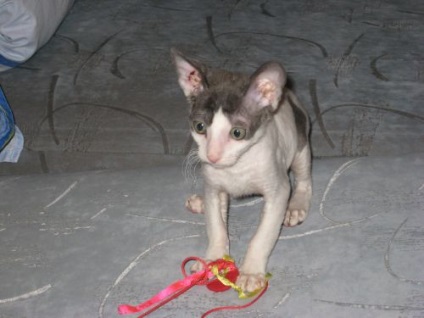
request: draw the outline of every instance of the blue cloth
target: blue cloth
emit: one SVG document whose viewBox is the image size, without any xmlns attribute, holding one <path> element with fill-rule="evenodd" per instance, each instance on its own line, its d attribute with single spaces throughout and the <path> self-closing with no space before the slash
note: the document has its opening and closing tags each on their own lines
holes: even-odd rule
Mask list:
<svg viewBox="0 0 424 318">
<path fill-rule="evenodd" d="M 14 117 L 11 109 L 0 86 L 0 161 L 13 162 L 17 162 L 23 147 L 23 136 L 19 129 L 15 125 Z"/>
<path fill-rule="evenodd" d="M 8 103 L 4 94 L 0 87 L 0 152 L 12 138 L 15 132 L 15 126 L 13 114 Z"/>
<path fill-rule="evenodd" d="M 0 53 L 0 64 L 11 68 L 15 67 L 19 65 L 19 63 L 8 59 L 2 55 Z"/>
</svg>

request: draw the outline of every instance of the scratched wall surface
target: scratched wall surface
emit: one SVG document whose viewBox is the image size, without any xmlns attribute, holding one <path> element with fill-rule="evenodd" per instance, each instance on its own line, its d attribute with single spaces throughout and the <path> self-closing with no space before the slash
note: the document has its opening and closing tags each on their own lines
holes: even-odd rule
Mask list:
<svg viewBox="0 0 424 318">
<path fill-rule="evenodd" d="M 52 317 L 75 318 L 96 317 L 101 318 L 118 317 L 117 306 L 122 303 L 136 304 L 149 298 L 168 284 L 181 278 L 180 262 L 189 255 L 203 256 L 206 243 L 204 216 L 189 214 L 184 207 L 185 197 L 202 189 L 197 162 L 188 154 L 193 145 L 189 136 L 186 105 L 169 58 L 170 47 L 175 46 L 213 66 L 251 72 L 263 62 L 272 59 L 280 60 L 288 70 L 294 89 L 309 111 L 312 122 L 313 172 L 313 198 L 310 216 L 301 226 L 283 229 L 269 263 L 269 271 L 273 274 L 268 291 L 260 301 L 248 309 L 215 314 L 210 317 L 331 317 L 424 318 L 424 141 L 424 2 L 395 0 L 323 1 L 314 0 L 256 1 L 193 1 L 79 0 L 50 42 L 25 64 L 0 75 L 0 83 L 8 97 L 25 138 L 25 148 L 19 164 L 0 164 L 0 318 Z M 229 225 L 232 257 L 239 263 L 256 228 L 263 203 L 262 197 L 231 201 Z M 213 307 L 243 303 L 234 293 L 212 294 L 202 287 L 197 287 L 151 315 L 155 317 L 197 317 Z"/>
<path fill-rule="evenodd" d="M 187 154 L 192 145 L 188 130 L 186 105 L 171 64 L 169 50 L 173 45 L 212 66 L 251 73 L 263 62 L 273 59 L 281 61 L 288 71 L 295 89 L 311 115 L 313 148 L 315 157 L 355 157 L 409 153 L 424 150 L 424 113 L 422 108 L 424 76 L 424 5 L 422 1 L 381 0 L 339 1 L 300 0 L 272 1 L 193 1 L 82 0 L 77 2 L 51 41 L 30 60 L 19 68 L 0 74 L 0 82 L 13 108 L 18 123 L 25 136 L 25 150 L 19 165 L 1 165 L 1 174 L 19 173 L 77 171 L 103 168 L 142 167 L 169 162 Z"/>
</svg>

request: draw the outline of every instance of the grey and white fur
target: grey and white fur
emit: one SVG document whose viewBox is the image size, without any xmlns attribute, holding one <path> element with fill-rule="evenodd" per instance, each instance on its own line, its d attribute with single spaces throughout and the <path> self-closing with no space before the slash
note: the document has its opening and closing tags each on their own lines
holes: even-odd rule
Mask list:
<svg viewBox="0 0 424 318">
<path fill-rule="evenodd" d="M 188 101 L 192 136 L 198 146 L 197 154 L 201 161 L 204 180 L 204 198 L 196 195 L 189 198 L 186 205 L 192 212 L 205 213 L 207 232 L 209 242 L 206 254 L 206 260 L 216 260 L 229 253 L 229 239 L 227 225 L 229 198 L 255 194 L 262 195 L 265 201 L 260 224 L 249 245 L 241 267 L 237 283 L 244 291 L 250 292 L 264 287 L 267 262 L 278 238 L 282 226 L 294 226 L 303 222 L 307 216 L 312 192 L 311 183 L 311 155 L 309 141 L 309 119 L 307 113 L 292 91 L 286 87 L 287 76 L 283 66 L 277 62 L 268 62 L 259 67 L 251 76 L 207 67 L 196 61 L 187 58 L 174 48 L 171 53 L 178 75 L 178 81 Z M 288 173 L 292 170 L 294 177 L 294 188 L 292 192 Z M 201 265 L 196 263 L 192 269 L 199 270 Z"/>
</svg>

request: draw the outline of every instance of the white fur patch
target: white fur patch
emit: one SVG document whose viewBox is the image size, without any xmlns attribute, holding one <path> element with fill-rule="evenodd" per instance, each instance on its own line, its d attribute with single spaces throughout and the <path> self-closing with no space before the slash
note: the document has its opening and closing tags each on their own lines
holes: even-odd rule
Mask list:
<svg viewBox="0 0 424 318">
<path fill-rule="evenodd" d="M 226 149 L 230 141 L 230 131 L 232 127 L 231 123 L 228 119 L 224 114 L 221 108 L 214 114 L 212 125 L 208 128 L 207 135 L 207 142 L 206 151 L 207 159 L 212 163 L 219 163 L 225 156 Z"/>
</svg>

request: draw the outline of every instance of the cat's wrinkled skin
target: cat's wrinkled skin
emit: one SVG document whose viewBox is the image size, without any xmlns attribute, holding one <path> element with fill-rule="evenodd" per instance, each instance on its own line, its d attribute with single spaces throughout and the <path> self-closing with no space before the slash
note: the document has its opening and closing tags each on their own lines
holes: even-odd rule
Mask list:
<svg viewBox="0 0 424 318">
<path fill-rule="evenodd" d="M 309 120 L 306 112 L 294 94 L 286 86 L 286 72 L 278 62 L 269 62 L 262 65 L 252 76 L 208 68 L 196 62 L 189 60 L 176 50 L 172 50 L 172 56 L 177 70 L 179 83 L 189 103 L 192 135 L 198 146 L 198 155 L 202 163 L 202 171 L 205 183 L 203 200 L 199 195 L 191 196 L 186 203 L 187 208 L 193 212 L 205 214 L 209 243 L 206 253 L 206 260 L 216 260 L 229 253 L 229 239 L 227 229 L 227 218 L 229 197 L 237 197 L 254 194 L 263 195 L 265 202 L 260 224 L 250 243 L 242 265 L 237 283 L 244 291 L 251 292 L 266 285 L 265 276 L 268 259 L 280 233 L 281 225 L 294 226 L 303 222 L 307 216 L 310 205 L 311 193 L 311 157 L 308 137 L 309 131 Z M 290 195 L 291 190 L 288 172 L 291 168 L 295 178 L 293 193 Z M 199 270 L 201 265 L 195 264 L 192 270 Z"/>
</svg>

